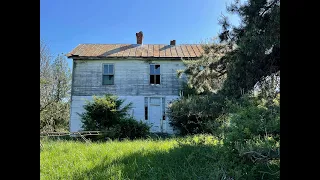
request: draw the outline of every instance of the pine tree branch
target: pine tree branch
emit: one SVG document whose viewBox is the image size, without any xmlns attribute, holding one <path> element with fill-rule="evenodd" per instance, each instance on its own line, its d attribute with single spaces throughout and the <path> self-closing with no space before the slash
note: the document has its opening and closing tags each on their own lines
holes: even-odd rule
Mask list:
<svg viewBox="0 0 320 180">
<path fill-rule="evenodd" d="M 259 16 L 263 17 L 264 13 L 268 10 L 280 0 L 274 0 L 276 1 L 272 2 L 269 6 L 265 7 L 265 9 Z"/>
</svg>

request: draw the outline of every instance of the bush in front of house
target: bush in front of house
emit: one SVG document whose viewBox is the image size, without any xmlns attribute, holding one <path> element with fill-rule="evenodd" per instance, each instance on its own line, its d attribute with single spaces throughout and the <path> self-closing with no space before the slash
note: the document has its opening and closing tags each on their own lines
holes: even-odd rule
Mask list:
<svg viewBox="0 0 320 180">
<path fill-rule="evenodd" d="M 184 134 L 195 134 L 204 133 L 215 134 L 218 140 L 223 141 L 221 148 L 217 148 L 214 152 L 220 152 L 216 155 L 222 158 L 215 159 L 221 168 L 229 167 L 226 171 L 226 176 L 233 177 L 236 179 L 279 179 L 280 169 L 280 94 L 274 98 L 265 99 L 249 95 L 245 95 L 241 98 L 236 100 L 228 100 L 222 101 L 218 99 L 214 101 L 211 97 L 207 97 L 202 95 L 197 97 L 191 96 L 173 102 L 169 109 L 171 121 L 175 128 L 179 129 Z M 199 138 L 196 143 L 207 142 Z M 189 144 L 193 145 L 196 141 L 191 140 Z M 220 109 L 220 104 L 223 104 L 223 108 Z M 211 157 L 215 157 L 212 153 Z M 195 135 L 200 137 L 202 135 Z"/>
<path fill-rule="evenodd" d="M 104 133 L 100 136 L 91 136 L 90 138 L 93 140 L 100 140 L 110 138 L 110 139 L 129 138 L 129 139 L 142 138 L 147 136 L 149 132 L 149 128 L 148 125 L 138 121 L 128 115 L 128 111 L 132 108 L 132 103 L 124 105 L 124 100 L 117 97 L 113 95 L 108 94 L 101 97 L 94 97 L 92 102 L 88 101 L 84 106 L 85 112 L 80 114 L 82 125 L 83 130 L 88 131 L 101 131 Z"/>
<path fill-rule="evenodd" d="M 92 101 L 87 101 L 84 107 L 85 112 L 81 114 L 79 114 L 81 118 L 82 124 L 82 128 L 85 130 L 98 131 L 102 131 L 109 127 L 111 127 L 118 123 L 119 121 L 127 116 L 128 112 L 132 107 L 132 103 L 123 106 L 124 100 L 120 99 L 116 96 L 110 95 L 111 94 L 107 94 L 102 97 L 98 97 L 94 96 Z"/>
<path fill-rule="evenodd" d="M 214 134 L 217 129 L 221 123 L 215 119 L 220 115 L 222 110 L 223 106 L 221 97 L 210 95 L 190 95 L 192 96 L 184 97 L 174 101 L 169 105 L 168 112 L 168 116 L 170 119 L 170 125 L 175 129 L 179 131 L 181 135 L 195 134 L 204 133 L 209 133 Z"/>
<path fill-rule="evenodd" d="M 119 123 L 104 131 L 105 137 L 107 137 L 113 139 L 130 139 L 145 138 L 149 135 L 149 131 L 150 127 L 147 124 L 140 121 L 135 120 L 133 117 L 129 117 L 120 120 Z"/>
</svg>

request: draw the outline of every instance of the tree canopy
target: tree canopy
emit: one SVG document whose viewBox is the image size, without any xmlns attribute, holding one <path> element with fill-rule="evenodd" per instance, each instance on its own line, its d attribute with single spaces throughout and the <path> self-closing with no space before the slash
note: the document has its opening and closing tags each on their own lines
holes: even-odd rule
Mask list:
<svg viewBox="0 0 320 180">
<path fill-rule="evenodd" d="M 257 84 L 262 88 L 267 83 L 268 77 L 280 76 L 280 0 L 274 0 L 270 1 L 264 0 L 250 0 L 243 2 L 237 0 L 227 7 L 227 12 L 239 15 L 240 19 L 240 24 L 236 27 L 231 25 L 225 15 L 218 21 L 222 27 L 222 31 L 219 35 L 219 42 L 215 42 L 211 44 L 204 45 L 205 52 L 201 59 L 197 60 L 184 60 L 187 66 L 185 73 L 189 75 L 189 84 L 200 92 L 219 92 L 227 96 L 238 98 L 243 94 L 253 90 Z"/>
<path fill-rule="evenodd" d="M 71 71 L 67 63 L 65 55 L 59 55 L 53 60 L 48 47 L 43 41 L 40 41 L 40 130 L 44 131 L 67 130 L 68 126 L 70 106 L 71 75 Z"/>
</svg>

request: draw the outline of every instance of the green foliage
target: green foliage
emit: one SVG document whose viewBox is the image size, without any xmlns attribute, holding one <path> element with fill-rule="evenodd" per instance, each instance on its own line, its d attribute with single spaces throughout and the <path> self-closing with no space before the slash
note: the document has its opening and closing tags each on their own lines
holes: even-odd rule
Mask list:
<svg viewBox="0 0 320 180">
<path fill-rule="evenodd" d="M 187 70 L 178 72 L 185 73 L 188 78 L 188 87 L 195 89 L 197 93 L 185 97 L 172 103 L 169 109 L 169 116 L 172 120 L 171 124 L 183 134 L 212 133 L 223 139 L 223 150 L 220 154 L 224 160 L 216 159 L 222 166 L 234 170 L 226 172 L 224 177 L 233 177 L 237 179 L 279 179 L 280 165 L 280 91 L 279 83 L 280 77 L 280 0 L 250 0 L 243 3 L 237 0 L 227 8 L 229 12 L 238 14 L 241 19 L 240 25 L 232 28 L 226 17 L 221 18 L 222 32 L 219 36 L 220 44 L 215 42 L 203 46 L 205 52 L 199 60 L 183 60 Z M 211 99 L 217 95 L 220 99 Z"/>
<path fill-rule="evenodd" d="M 93 101 L 92 102 L 88 101 L 84 106 L 85 112 L 81 114 L 79 114 L 81 118 L 82 124 L 82 128 L 85 130 L 90 130 L 103 131 L 119 123 L 120 120 L 124 119 L 127 115 L 128 111 L 132 107 L 132 103 L 130 103 L 122 107 L 124 100 L 120 99 L 116 96 L 115 96 L 108 94 L 100 98 L 101 97 L 93 97 Z"/>
<path fill-rule="evenodd" d="M 182 96 L 184 97 L 188 97 L 190 96 L 199 94 L 196 90 L 195 88 L 190 87 L 190 85 L 188 83 L 184 82 L 182 82 L 182 92 L 183 92 Z"/>
<path fill-rule="evenodd" d="M 149 130 L 150 128 L 146 123 L 139 121 L 136 120 L 131 117 L 120 120 L 118 123 L 107 130 L 105 131 L 104 135 L 109 138 L 114 139 L 129 139 L 146 138 L 149 133 Z"/>
<path fill-rule="evenodd" d="M 82 156 L 71 159 L 63 165 L 65 169 L 61 170 L 61 174 L 51 171 L 52 167 L 41 166 L 43 176 L 59 179 L 191 179 L 280 179 L 280 93 L 274 89 L 279 84 L 278 80 L 280 76 L 280 0 L 249 0 L 243 3 L 237 0 L 227 8 L 229 12 L 239 14 L 241 21 L 238 27 L 231 27 L 226 17 L 221 18 L 222 32 L 219 36 L 221 42 L 204 45 L 205 54 L 198 60 L 183 60 L 186 66 L 186 71 L 179 71 L 180 75 L 184 72 L 188 78 L 188 85 L 184 86 L 185 90 L 184 97 L 175 101 L 169 106 L 168 113 L 171 125 L 183 135 L 205 133 L 214 134 L 218 136 L 212 138 L 207 135 L 188 136 L 171 141 L 159 141 L 154 143 L 148 140 L 121 144 L 113 143 L 100 145 L 109 151 L 98 150 L 94 147 L 76 147 L 80 150 L 86 149 L 88 154 L 87 158 Z M 112 137 L 130 138 L 143 136 L 136 130 L 139 125 L 131 120 L 125 122 L 125 118 L 105 119 L 106 115 L 114 117 L 113 113 L 118 111 L 115 103 L 102 103 L 98 107 L 104 107 L 110 110 L 99 110 L 91 109 L 100 116 L 91 116 L 100 121 L 98 129 L 93 121 L 87 125 L 95 130 L 104 130 Z M 78 172 L 70 173 L 70 162 L 80 162 L 88 167 L 77 167 Z M 256 97 L 249 96 L 256 86 L 263 92 Z M 43 154 L 51 154 L 42 150 L 42 161 L 51 160 L 54 158 L 46 158 Z M 56 169 L 61 168 L 61 164 L 59 160 L 55 164 Z M 89 114 L 82 116 L 86 119 L 90 118 Z M 44 85 L 48 81 L 41 80 Z M 66 148 L 62 152 L 71 150 Z M 88 163 L 88 159 L 94 161 Z M 143 131 L 147 128 L 141 127 Z M 43 171 L 48 174 L 43 175 Z"/>
<path fill-rule="evenodd" d="M 214 93 L 218 91 L 222 87 L 223 83 L 226 78 L 226 73 L 224 61 L 224 55 L 231 50 L 228 46 L 221 44 L 216 43 L 218 42 L 213 41 L 212 43 L 204 44 L 202 46 L 205 52 L 200 59 L 184 59 L 182 60 L 186 68 L 183 70 L 179 71 L 178 75 L 186 74 L 188 78 L 188 87 L 192 88 L 197 94 L 201 94 L 209 92 Z"/>
<path fill-rule="evenodd" d="M 233 142 L 244 142 L 255 137 L 260 136 L 262 137 L 271 135 L 277 138 L 280 134 L 280 94 L 276 98 L 271 101 L 268 101 L 263 99 L 259 99 L 252 97 L 244 97 L 237 104 L 233 104 L 230 108 L 230 112 L 234 112 L 229 114 L 229 122 L 230 124 L 227 130 L 229 133 L 227 137 L 226 137 L 228 141 Z"/>
<path fill-rule="evenodd" d="M 40 41 L 40 131 L 68 131 L 69 127 L 70 107 L 70 101 L 71 79 L 71 72 L 68 66 L 66 59 L 63 55 L 58 55 L 53 62 L 50 56 L 48 47 L 44 43 Z"/>
<path fill-rule="evenodd" d="M 43 131 L 51 132 L 55 131 L 59 132 L 61 131 L 63 132 L 68 131 L 69 127 L 69 121 L 70 111 L 69 113 L 70 107 L 70 102 L 63 102 L 59 101 L 61 102 L 52 102 L 49 106 L 48 104 L 47 108 L 40 112 L 40 130 Z"/>
<path fill-rule="evenodd" d="M 213 136 L 204 134 L 162 140 L 154 140 L 150 139 L 129 141 L 109 141 L 106 143 L 88 143 L 69 141 L 49 141 L 43 142 L 43 148 L 40 154 L 40 173 L 41 179 L 143 179 L 184 179 L 188 180 L 195 179 L 235 179 L 239 180 L 272 179 L 279 179 L 279 173 L 273 173 L 276 169 L 276 161 L 268 164 L 269 168 L 260 163 L 245 162 L 247 161 L 236 152 L 224 145 L 224 142 Z"/>
<path fill-rule="evenodd" d="M 222 92 L 228 96 L 239 97 L 243 94 L 251 91 L 256 84 L 263 84 L 266 77 L 274 74 L 280 72 L 280 0 L 274 0 L 270 1 L 264 0 L 250 0 L 244 3 L 237 1 L 229 6 L 227 8 L 230 13 L 238 14 L 241 19 L 240 26 L 232 28 L 225 17 L 220 21 L 223 31 L 219 36 L 221 41 L 232 46 L 236 45 L 236 48 L 225 56 L 227 64 L 226 68 L 228 76 L 224 84 Z"/>
<path fill-rule="evenodd" d="M 230 112 L 227 118 L 229 125 L 226 127 L 224 143 L 228 147 L 238 154 L 238 156 L 245 160 L 245 163 L 258 169 L 255 171 L 263 172 L 259 177 L 279 178 L 280 166 L 280 93 L 276 98 L 272 100 L 268 100 L 245 96 L 241 98 L 241 100 L 234 104 L 228 107 Z"/>
<path fill-rule="evenodd" d="M 221 97 L 217 96 L 209 95 L 203 95 L 201 96 L 191 96 L 182 98 L 175 101 L 169 106 L 168 111 L 168 116 L 170 120 L 170 125 L 175 129 L 179 130 L 182 135 L 190 134 L 209 133 L 214 133 L 216 129 L 220 126 L 220 122 L 214 120 L 220 115 L 223 105 Z"/>
<path fill-rule="evenodd" d="M 123 106 L 124 100 L 120 99 L 116 96 L 108 94 L 102 97 L 94 97 L 92 102 L 88 101 L 84 107 L 85 111 L 84 113 L 80 114 L 82 123 L 83 123 L 82 128 L 85 130 L 91 130 L 104 131 L 103 135 L 99 136 L 91 137 L 92 140 L 103 140 L 107 138 L 114 139 L 120 139 L 127 138 L 131 139 L 140 138 L 145 138 L 149 133 L 149 126 L 143 122 L 135 120 L 133 117 L 128 116 L 128 111 L 132 107 L 132 103 L 127 104 Z"/>
<path fill-rule="evenodd" d="M 60 102 L 64 100 L 65 99 L 70 97 L 71 85 L 71 71 L 66 60 L 66 57 L 62 55 L 58 55 L 56 59 L 53 62 L 52 66 L 53 84 L 53 91 L 52 95 L 53 99 L 57 102 L 59 101 Z"/>
<path fill-rule="evenodd" d="M 258 97 L 246 95 L 239 99 L 232 99 L 224 101 L 223 97 L 214 99 L 208 95 L 196 96 L 191 96 L 173 102 L 169 109 L 169 116 L 174 127 L 180 130 L 182 135 L 191 134 L 206 133 L 215 134 L 220 140 L 216 139 L 220 142 L 221 148 L 217 150 L 223 158 L 215 160 L 221 163 L 221 167 L 230 167 L 233 171 L 228 171 L 223 168 L 227 176 L 248 179 L 279 179 L 280 163 L 280 93 L 275 99 L 265 99 Z M 209 140 L 204 138 L 201 135 L 197 135 L 192 138 L 186 137 L 179 143 L 186 145 L 202 145 Z"/>
<path fill-rule="evenodd" d="M 220 20 L 222 27 L 222 33 L 219 35 L 220 43 L 215 41 L 203 45 L 204 53 L 200 59 L 194 60 L 182 60 L 187 68 L 183 71 L 188 77 L 188 82 L 189 86 L 194 88 L 199 92 L 207 92 L 220 93 L 230 98 L 239 98 L 244 94 L 251 92 L 255 86 L 264 87 L 270 77 L 277 76 L 273 80 L 279 79 L 280 75 L 280 0 L 274 0 L 269 1 L 263 0 L 250 0 L 244 3 L 237 0 L 227 8 L 229 12 L 239 15 L 241 21 L 239 27 L 232 27 L 229 23 L 227 17 L 223 16 Z"/>
</svg>

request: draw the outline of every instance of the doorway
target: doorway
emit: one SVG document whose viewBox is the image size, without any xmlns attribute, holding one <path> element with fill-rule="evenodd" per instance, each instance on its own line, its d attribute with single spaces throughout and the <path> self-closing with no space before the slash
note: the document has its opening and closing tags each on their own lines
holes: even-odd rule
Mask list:
<svg viewBox="0 0 320 180">
<path fill-rule="evenodd" d="M 151 132 L 166 132 L 166 127 L 164 113 L 165 107 L 163 107 L 164 105 L 164 98 L 158 97 L 149 97 L 149 118 L 149 123 L 151 126 Z"/>
</svg>

